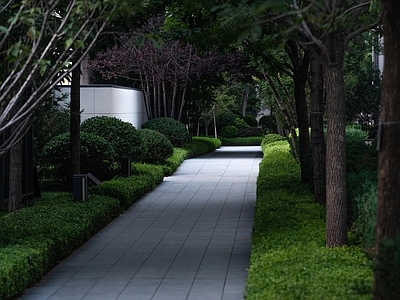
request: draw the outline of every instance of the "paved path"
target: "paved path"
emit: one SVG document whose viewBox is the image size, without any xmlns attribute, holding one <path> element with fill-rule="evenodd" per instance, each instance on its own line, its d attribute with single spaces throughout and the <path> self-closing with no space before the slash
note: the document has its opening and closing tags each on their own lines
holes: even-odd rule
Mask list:
<svg viewBox="0 0 400 300">
<path fill-rule="evenodd" d="M 78 250 L 52 270 L 40 283 L 26 291 L 20 300 L 65 300 L 140 300 L 144 299 L 159 300 L 201 299 L 214 300 L 220 299 L 227 300 L 243 299 L 243 295 L 249 260 L 253 219 L 253 210 L 256 194 L 256 181 L 261 154 L 261 147 L 222 147 L 216 151 L 201 157 L 186 160 L 171 177 L 166 177 L 160 185 L 142 198 L 128 210 L 91 239 Z"/>
</svg>

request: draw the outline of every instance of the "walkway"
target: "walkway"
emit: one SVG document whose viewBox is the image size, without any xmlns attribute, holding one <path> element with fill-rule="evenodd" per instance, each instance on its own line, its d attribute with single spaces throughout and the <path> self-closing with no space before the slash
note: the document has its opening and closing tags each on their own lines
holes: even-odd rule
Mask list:
<svg viewBox="0 0 400 300">
<path fill-rule="evenodd" d="M 258 174 L 258 166 L 262 156 L 260 147 L 223 147 L 202 157 L 186 160 L 172 176 L 165 178 L 163 182 L 100 232 L 64 261 L 57 266 L 37 285 L 27 290 L 21 300 L 140 300 L 144 299 L 161 300 L 199 299 L 215 300 L 219 299 L 228 300 L 243 299 L 243 295 L 249 262 L 253 216 L 253 209 L 256 196 L 256 178 Z"/>
</svg>

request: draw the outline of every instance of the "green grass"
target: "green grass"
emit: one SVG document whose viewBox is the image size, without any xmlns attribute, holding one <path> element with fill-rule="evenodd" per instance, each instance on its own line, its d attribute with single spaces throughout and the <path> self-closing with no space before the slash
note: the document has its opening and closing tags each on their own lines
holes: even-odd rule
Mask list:
<svg viewBox="0 0 400 300">
<path fill-rule="evenodd" d="M 325 247 L 325 211 L 324 206 L 314 203 L 312 195 L 308 188 L 300 183 L 300 171 L 298 165 L 290 153 L 289 146 L 286 141 L 277 141 L 264 146 L 264 158 L 261 164 L 257 184 L 257 198 L 253 231 L 251 259 L 246 287 L 246 299 L 283 299 L 371 299 L 372 277 L 372 263 L 358 247 L 343 247 L 331 249 Z"/>
</svg>

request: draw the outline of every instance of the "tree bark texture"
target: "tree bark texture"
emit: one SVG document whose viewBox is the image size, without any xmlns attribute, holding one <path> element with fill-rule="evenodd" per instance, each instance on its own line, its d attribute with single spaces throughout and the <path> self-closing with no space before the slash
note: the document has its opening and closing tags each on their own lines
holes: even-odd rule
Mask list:
<svg viewBox="0 0 400 300">
<path fill-rule="evenodd" d="M 314 197 L 315 201 L 322 204 L 326 202 L 326 180 L 325 176 L 326 162 L 326 157 L 324 133 L 324 123 L 323 116 L 324 118 L 323 73 L 322 58 L 320 49 L 313 45 L 310 49 L 310 112 L 311 134 L 312 146 L 313 168 L 313 175 Z"/>
<path fill-rule="evenodd" d="M 18 141 L 10 150 L 10 161 L 9 184 L 9 193 L 8 212 L 14 212 L 22 207 L 22 141 Z"/>
<path fill-rule="evenodd" d="M 299 130 L 299 156 L 301 171 L 301 179 L 302 183 L 306 183 L 310 181 L 311 171 L 309 157 L 309 145 L 310 141 L 309 134 L 308 107 L 306 96 L 306 85 L 308 77 L 309 63 L 309 56 L 308 52 L 300 50 L 297 44 L 290 42 L 291 46 L 290 45 L 291 52 L 290 56 L 294 67 L 294 93 L 297 122 Z M 305 52 L 300 56 L 300 51 Z"/>
<path fill-rule="evenodd" d="M 329 34 L 326 45 L 326 50 L 324 54 L 324 72 L 325 84 L 327 95 L 326 101 L 327 121 L 326 170 L 326 247 L 332 247 L 341 246 L 347 244 L 347 211 L 346 178 L 346 169 L 345 118 L 345 88 L 343 66 L 344 50 L 345 46 L 343 34 L 339 30 Z"/>
<path fill-rule="evenodd" d="M 384 70 L 381 103 L 382 110 L 381 115 L 381 126 L 378 174 L 378 193 L 376 239 L 376 254 L 374 262 L 374 299 L 398 299 L 400 294 L 400 146 L 400 48 L 400 7 L 398 1 L 392 0 L 382 0 L 382 15 L 384 35 Z"/>
<path fill-rule="evenodd" d="M 70 100 L 70 146 L 71 162 L 70 169 L 70 190 L 72 190 L 72 180 L 74 174 L 80 174 L 80 66 L 77 66 L 72 73 L 71 89 Z"/>
</svg>

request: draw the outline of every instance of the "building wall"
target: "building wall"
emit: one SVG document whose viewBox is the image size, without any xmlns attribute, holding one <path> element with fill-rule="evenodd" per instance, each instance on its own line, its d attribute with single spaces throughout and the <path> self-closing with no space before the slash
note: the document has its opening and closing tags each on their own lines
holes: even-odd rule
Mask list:
<svg viewBox="0 0 400 300">
<path fill-rule="evenodd" d="M 81 122 L 91 117 L 98 116 L 105 116 L 116 117 L 132 124 L 138 129 L 140 129 L 142 124 L 148 120 L 147 117 L 144 94 L 142 90 L 110 85 L 81 85 L 81 110 L 83 111 L 81 114 Z M 60 88 L 62 94 L 67 94 L 66 103 L 70 101 L 69 95 L 70 91 L 70 86 L 62 85 Z"/>
</svg>

